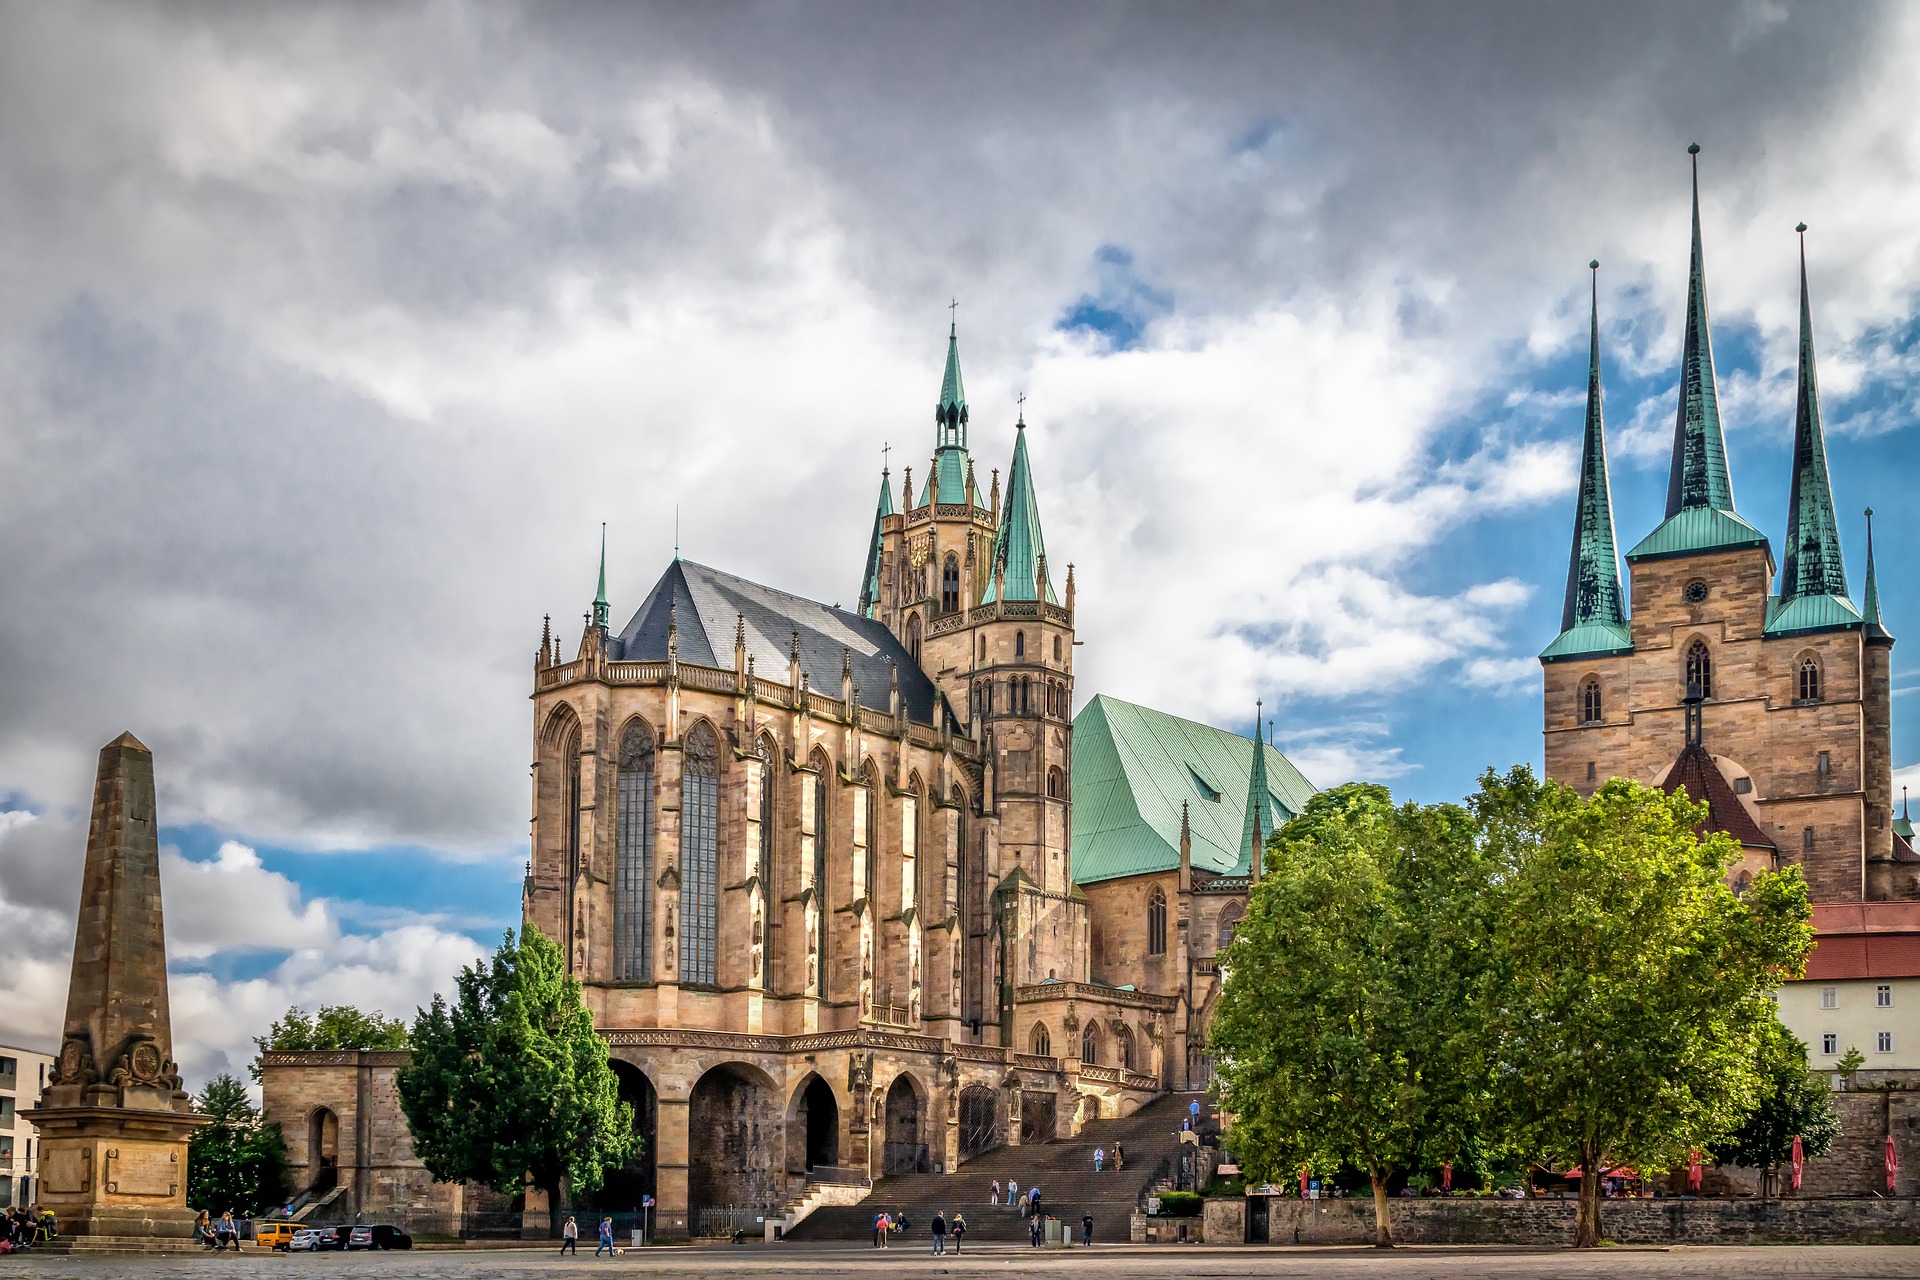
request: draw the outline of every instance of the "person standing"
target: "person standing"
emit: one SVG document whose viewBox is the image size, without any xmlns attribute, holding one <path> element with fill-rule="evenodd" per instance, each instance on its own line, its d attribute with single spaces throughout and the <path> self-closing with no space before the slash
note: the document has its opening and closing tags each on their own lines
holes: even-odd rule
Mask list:
<svg viewBox="0 0 1920 1280">
<path fill-rule="evenodd" d="M 1116 1141 L 1113 1154 L 1116 1172 L 1123 1171 L 1125 1166 L 1123 1145 L 1120 1142 Z"/>
<path fill-rule="evenodd" d="M 1082 1240 L 1083 1246 L 1090 1246 L 1093 1241 L 1094 1220 L 1090 1213 L 1085 1213 L 1082 1220 Z"/>
<path fill-rule="evenodd" d="M 963 1237 L 966 1232 L 966 1225 L 963 1214 L 957 1211 L 950 1226 L 950 1234 L 952 1238 L 954 1255 L 959 1255 L 962 1250 Z"/>
<path fill-rule="evenodd" d="M 1035 1248 L 1042 1247 L 1044 1232 L 1044 1225 L 1041 1216 L 1036 1212 L 1029 1218 L 1029 1230 L 1031 1246 Z"/>
<path fill-rule="evenodd" d="M 997 1178 L 991 1182 L 989 1204 L 992 1205 L 998 1205 L 1000 1200 L 1001 1184 Z"/>
<path fill-rule="evenodd" d="M 1095 1172 L 1098 1173 L 1102 1172 L 1106 1154 L 1104 1148 L 1100 1147 L 1096 1147 L 1093 1156 L 1093 1160 Z"/>
<path fill-rule="evenodd" d="M 577 1256 L 577 1240 L 578 1228 L 574 1217 L 570 1215 L 566 1218 L 562 1231 L 562 1244 L 559 1252 L 564 1256 L 570 1252 Z"/>
<path fill-rule="evenodd" d="M 947 1225 L 941 1213 L 936 1209 L 931 1220 L 932 1252 L 935 1256 L 944 1254 Z"/>
<path fill-rule="evenodd" d="M 883 1211 L 875 1215 L 873 1226 L 874 1234 L 874 1247 L 883 1249 L 887 1247 L 886 1238 L 890 1225 L 887 1214 Z"/>
<path fill-rule="evenodd" d="M 610 1217 L 603 1217 L 599 1225 L 598 1236 L 598 1242 L 595 1255 L 596 1259 L 604 1250 L 609 1257 L 616 1256 L 613 1243 L 613 1229 Z"/>
<path fill-rule="evenodd" d="M 1007 1197 L 1007 1207 L 1013 1207 L 1019 1194 L 1019 1188 L 1016 1180 L 1009 1178 L 1006 1185 Z"/>
</svg>

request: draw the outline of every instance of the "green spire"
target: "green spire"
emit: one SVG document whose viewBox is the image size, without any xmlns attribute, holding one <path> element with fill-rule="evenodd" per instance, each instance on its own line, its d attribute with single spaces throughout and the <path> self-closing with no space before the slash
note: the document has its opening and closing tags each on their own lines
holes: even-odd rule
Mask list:
<svg viewBox="0 0 1920 1280">
<path fill-rule="evenodd" d="M 1734 504 L 1718 409 L 1705 282 L 1698 193 L 1697 144 L 1688 147 L 1693 159 L 1692 229 L 1690 275 L 1680 388 L 1667 508 L 1668 518 L 1686 509 L 1707 508 L 1732 512 Z"/>
<path fill-rule="evenodd" d="M 1874 558 L 1871 521 L 1874 512 L 1868 507 L 1865 512 L 1867 523 L 1867 544 L 1865 582 L 1862 614 L 1866 625 L 1866 635 L 1871 640 L 1882 640 L 1891 642 L 1893 638 L 1885 626 L 1881 609 Z"/>
<path fill-rule="evenodd" d="M 950 326 L 949 344 L 939 401 L 936 408 L 937 446 L 952 444 L 965 445 L 965 431 L 968 415 L 957 350 L 957 324 Z"/>
<path fill-rule="evenodd" d="M 593 625 L 604 630 L 609 624 L 610 605 L 607 598 L 606 577 L 606 526 L 603 521 L 597 593 L 592 608 Z"/>
<path fill-rule="evenodd" d="M 1833 505 L 1818 397 L 1802 224 L 1797 229 L 1801 234 L 1800 338 L 1797 411 L 1794 444 L 1794 467 L 1779 593 L 1782 601 L 1804 596 L 1827 595 L 1846 597 L 1847 587 Z"/>
<path fill-rule="evenodd" d="M 1001 514 L 1001 524 L 995 540 L 991 576 L 983 602 L 994 602 L 998 597 L 998 581 L 1003 571 L 1006 600 L 1034 600 L 1043 594 L 1047 603 L 1058 603 L 1048 572 L 1042 593 L 1037 579 L 1046 553 L 1025 444 L 1025 427 L 1023 416 L 1016 430 L 1016 442 Z"/>
<path fill-rule="evenodd" d="M 1261 733 L 1262 702 L 1257 699 L 1253 741 L 1253 753 L 1245 814 L 1240 842 L 1238 863 L 1245 866 L 1248 873 L 1257 879 L 1262 869 L 1265 841 L 1273 832 L 1273 817 L 1265 758 L 1266 747 Z"/>
<path fill-rule="evenodd" d="M 882 478 L 868 555 L 859 601 L 859 613 L 868 618 L 873 618 L 880 593 L 880 569 L 883 540 L 883 521 L 894 513 L 888 468 L 883 467 Z"/>
</svg>

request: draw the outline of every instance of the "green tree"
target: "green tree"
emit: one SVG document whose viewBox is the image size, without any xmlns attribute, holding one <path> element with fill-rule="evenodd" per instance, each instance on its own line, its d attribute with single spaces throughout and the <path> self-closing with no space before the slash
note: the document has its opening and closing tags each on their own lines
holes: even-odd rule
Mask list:
<svg viewBox="0 0 1920 1280">
<path fill-rule="evenodd" d="M 279 1124 L 263 1122 L 242 1081 L 224 1073 L 211 1079 L 195 1103 L 196 1110 L 212 1117 L 212 1122 L 194 1131 L 188 1143 L 187 1201 L 190 1207 L 217 1215 L 230 1210 L 240 1216 L 255 1216 L 281 1201 L 288 1188 L 288 1160 Z"/>
<path fill-rule="evenodd" d="M 458 975 L 455 1001 L 436 995 L 431 1008 L 419 1011 L 412 1028 L 412 1065 L 398 1072 L 397 1087 L 418 1155 L 437 1181 L 478 1181 L 504 1194 L 518 1193 L 528 1178 L 547 1194 L 552 1224 L 557 1231 L 563 1183 L 581 1193 L 600 1186 L 605 1168 L 624 1165 L 636 1151 L 632 1106 L 620 1102 L 606 1044 L 594 1030 L 592 1018 L 555 942 L 530 927 L 517 944 L 510 931 L 488 965 L 469 965 Z"/>
<path fill-rule="evenodd" d="M 1388 1189 L 1395 1172 L 1458 1156 L 1479 1106 L 1488 1042 L 1470 1013 L 1487 971 L 1486 861 L 1476 846 L 1471 815 L 1460 806 L 1394 806 L 1384 787 L 1354 784 L 1316 795 L 1270 842 L 1265 870 L 1224 960 L 1226 978 L 1208 1040 L 1216 1055 L 1223 1106 L 1234 1115 L 1234 1150 L 1253 1180 L 1287 1181 L 1305 1164 L 1330 1172 L 1345 1163 L 1366 1172 L 1373 1190 L 1377 1246 L 1391 1247 Z"/>
<path fill-rule="evenodd" d="M 309 1015 L 296 1005 L 272 1024 L 267 1035 L 253 1038 L 258 1052 L 321 1050 L 403 1050 L 409 1046 L 408 1025 L 400 1018 L 386 1018 L 378 1009 L 370 1014 L 348 1005 L 321 1005 L 316 1015 Z M 257 1082 L 263 1077 L 257 1056 L 248 1070 Z"/>
<path fill-rule="evenodd" d="M 1775 1017 L 1767 992 L 1802 969 L 1813 938 L 1806 889 L 1798 868 L 1760 874 L 1743 897 L 1735 897 L 1723 878 L 1738 849 L 1726 835 L 1696 836 L 1706 807 L 1622 778 L 1604 783 L 1590 800 L 1519 767 L 1503 777 L 1487 773 L 1473 802 L 1486 849 L 1503 862 L 1495 950 L 1502 972 L 1483 1016 L 1499 1036 L 1498 1095 L 1509 1140 L 1530 1158 L 1579 1165 L 1581 1185 L 1574 1244 L 1589 1248 L 1600 1242 L 1600 1173 L 1614 1166 L 1672 1167 L 1689 1151 L 1726 1140 L 1764 1095 L 1759 1048 Z"/>
<path fill-rule="evenodd" d="M 1764 1090 L 1757 1106 L 1748 1113 L 1730 1139 L 1711 1149 L 1716 1161 L 1761 1169 L 1763 1196 L 1772 1193 L 1778 1168 L 1791 1160 L 1793 1138 L 1801 1137 L 1803 1154 L 1807 1159 L 1825 1154 L 1842 1133 L 1832 1102 L 1831 1087 L 1825 1075 L 1808 1069 L 1807 1046 L 1776 1020 L 1762 1035 L 1758 1064 Z"/>
</svg>

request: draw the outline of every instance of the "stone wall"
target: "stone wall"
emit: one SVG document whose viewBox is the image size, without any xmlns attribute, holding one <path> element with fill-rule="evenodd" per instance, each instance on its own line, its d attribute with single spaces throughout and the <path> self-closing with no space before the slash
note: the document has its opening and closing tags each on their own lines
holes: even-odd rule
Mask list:
<svg viewBox="0 0 1920 1280">
<path fill-rule="evenodd" d="M 1609 1199 L 1602 1207 L 1602 1237 L 1621 1244 L 1920 1243 L 1920 1204 L 1910 1197 L 1763 1200 Z M 1577 1205 L 1573 1200 L 1396 1199 L 1391 1208 L 1392 1231 L 1399 1244 L 1550 1244 L 1571 1242 Z M 1314 1201 L 1275 1197 L 1270 1201 L 1268 1242 L 1278 1244 L 1372 1244 L 1375 1212 L 1370 1197 Z"/>
</svg>

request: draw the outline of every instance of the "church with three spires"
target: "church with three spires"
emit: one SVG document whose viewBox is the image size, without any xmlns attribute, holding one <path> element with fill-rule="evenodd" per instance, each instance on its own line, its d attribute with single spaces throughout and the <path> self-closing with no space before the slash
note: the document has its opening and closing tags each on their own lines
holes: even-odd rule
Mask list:
<svg viewBox="0 0 1920 1280">
<path fill-rule="evenodd" d="M 1729 871 L 1738 889 L 1758 870 L 1798 864 L 1806 877 L 1827 951 L 1825 918 L 1841 905 L 1920 899 L 1920 860 L 1892 803 L 1891 635 L 1882 619 L 1868 511 L 1859 603 L 1849 591 L 1821 420 L 1802 225 L 1798 386 L 1787 527 L 1777 563 L 1769 538 L 1737 511 L 1716 390 L 1700 220 L 1696 145 L 1690 275 L 1668 495 L 1664 520 L 1624 554 L 1629 577 L 1622 583 L 1608 483 L 1596 283 L 1592 310 L 1587 410 L 1561 633 L 1543 650 L 1545 771 L 1586 794 L 1615 775 L 1679 789 L 1709 806 L 1708 827 L 1729 833 L 1743 849 L 1741 864 Z"/>
</svg>

